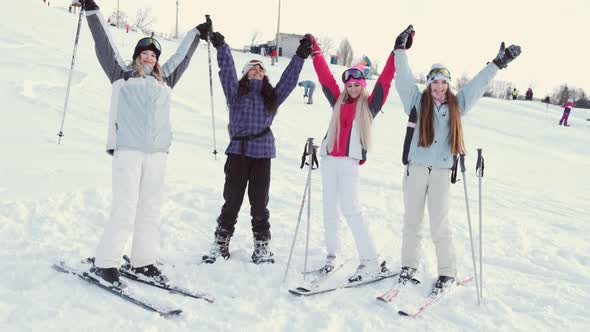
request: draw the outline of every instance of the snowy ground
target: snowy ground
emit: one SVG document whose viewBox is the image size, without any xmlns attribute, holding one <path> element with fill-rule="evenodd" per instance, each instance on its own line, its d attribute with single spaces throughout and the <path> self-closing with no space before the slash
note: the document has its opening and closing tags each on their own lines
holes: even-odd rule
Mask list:
<svg viewBox="0 0 590 332">
<path fill-rule="evenodd" d="M 589 215 L 590 125 L 587 110 L 573 109 L 570 129 L 557 125 L 562 109 L 535 102 L 482 99 L 463 123 L 469 150 L 467 179 L 473 221 L 477 223 L 477 180 L 475 176 L 475 148 L 483 148 L 487 171 L 483 179 L 484 209 L 484 304 L 478 307 L 473 284 L 458 290 L 418 320 L 400 318 L 396 312 L 401 306 L 382 307 L 374 298 L 389 287 L 390 281 L 305 299 L 293 297 L 286 290 L 302 282 L 303 240 L 298 241 L 287 285 L 281 285 L 307 173 L 299 168 L 300 156 L 307 137 L 323 138 L 330 114 L 328 105 L 318 89 L 314 106 L 303 104 L 301 87 L 287 99 L 273 125 L 278 153 L 273 165 L 270 206 L 273 237 L 272 246 L 278 264 L 257 266 L 249 262 L 252 246 L 247 204 L 243 209 L 231 247 L 232 259 L 212 265 L 199 265 L 201 255 L 209 246 L 222 199 L 224 154 L 214 161 L 206 45 L 200 46 L 174 94 L 172 117 L 175 139 L 168 162 L 166 198 L 162 213 L 162 256 L 168 275 L 179 283 L 212 293 L 218 300 L 213 304 L 146 289 L 144 293 L 155 301 L 182 307 L 183 315 L 167 320 L 116 298 L 77 279 L 56 272 L 49 267 L 60 258 L 75 261 L 92 255 L 110 208 L 110 157 L 104 153 L 110 86 L 97 61 L 85 21 L 82 28 L 62 145 L 57 144 L 77 17 L 63 8 L 42 6 L 39 1 L 25 0 L 10 3 L 14 14 L 0 20 L 0 59 L 2 112 L 0 150 L 4 152 L 0 168 L 0 280 L 0 325 L 3 331 L 136 330 L 230 331 L 238 328 L 245 331 L 369 331 L 391 329 L 430 331 L 583 331 L 590 327 L 586 306 L 590 305 L 590 219 Z M 361 172 L 361 205 L 382 257 L 395 269 L 399 268 L 402 214 L 401 151 L 406 119 L 395 90 L 374 125 L 375 146 Z M 451 217 L 455 233 L 460 274 L 473 274 L 462 184 L 453 185 Z M 310 266 L 320 266 L 324 253 L 319 172 L 313 171 Z M 216 75 L 214 79 L 217 149 L 223 152 L 228 142 L 225 101 Z M 426 240 L 422 271 L 423 286 L 412 290 L 413 299 L 428 292 L 436 275 L 433 245 Z M 341 230 L 344 247 L 339 257 L 351 260 L 339 278 L 343 278 L 355 268 L 356 252 L 350 233 L 345 225 Z M 112 31 L 124 57 L 129 59 L 138 34 Z M 281 59 L 277 67 L 267 67 L 275 84 L 288 60 Z M 174 41 L 162 41 L 164 61 L 177 46 Z M 300 76 L 318 81 L 308 59 Z M 239 67 L 252 55 L 233 53 Z M 23 17 L 34 24 L 24 29 Z"/>
</svg>

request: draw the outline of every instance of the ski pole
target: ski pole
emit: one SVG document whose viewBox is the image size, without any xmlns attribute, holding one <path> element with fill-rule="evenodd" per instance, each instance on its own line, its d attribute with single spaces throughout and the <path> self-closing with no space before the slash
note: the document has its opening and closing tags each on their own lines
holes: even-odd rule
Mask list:
<svg viewBox="0 0 590 332">
<path fill-rule="evenodd" d="M 63 136 L 64 136 L 63 131 L 67 109 L 69 97 L 72 76 L 74 68 L 80 32 L 81 27 L 82 15 L 83 10 L 80 8 L 75 39 L 71 64 L 67 85 L 66 94 L 64 104 L 64 109 L 62 115 L 61 123 L 60 128 L 58 135 L 58 144 L 60 144 Z"/>
<path fill-rule="evenodd" d="M 216 161 L 217 150 L 216 149 L 216 138 L 215 127 L 214 104 L 213 90 L 212 81 L 212 69 L 211 52 L 211 48 L 210 31 L 207 36 L 208 46 L 207 45 L 208 53 L 208 58 L 209 80 L 210 89 L 211 107 L 212 127 L 214 148 L 213 153 Z M 205 15 L 206 19 L 210 21 L 210 15 Z M 212 25 L 211 23 L 210 29 L 212 29 Z"/>
<path fill-rule="evenodd" d="M 290 265 L 295 244 L 301 221 L 301 218 L 307 194 L 311 185 L 311 167 L 309 169 L 301 203 L 295 230 L 290 251 L 285 272 L 283 280 L 283 285 L 286 281 Z M 308 138 L 305 148 L 304 153 L 302 160 L 302 168 L 304 162 L 305 156 L 308 150 L 308 145 L 312 145 L 313 138 Z"/>
<path fill-rule="evenodd" d="M 315 155 L 317 146 L 313 146 L 313 138 L 308 138 L 308 147 L 307 152 L 309 156 L 309 175 L 310 183 L 308 187 L 308 191 L 307 218 L 307 226 L 306 239 L 305 252 L 304 267 L 303 271 L 307 273 L 307 264 L 309 243 L 310 229 L 311 204 L 311 173 L 313 169 L 313 162 Z M 308 274 L 304 274 L 304 281 L 306 276 Z"/>
<path fill-rule="evenodd" d="M 479 198 L 479 253 L 480 255 L 479 260 L 480 274 L 479 272 L 480 280 L 479 285 L 480 295 L 480 299 L 483 300 L 483 238 L 483 225 L 482 220 L 483 220 L 482 197 L 482 179 L 484 175 L 484 159 L 482 155 L 482 148 L 477 148 L 477 154 L 478 152 L 476 167 L 476 174 L 478 178 Z"/>
<path fill-rule="evenodd" d="M 474 278 L 476 282 L 476 291 L 478 300 L 478 304 L 481 304 L 480 294 L 479 287 L 479 280 L 477 274 L 477 269 L 475 257 L 474 246 L 469 208 L 468 199 L 465 170 L 466 170 L 464 160 L 465 154 L 460 154 L 459 161 L 461 169 L 462 177 L 464 186 L 464 190 L 466 206 L 468 225 L 471 246 L 472 258 L 474 273 Z M 455 155 L 454 158 L 458 158 Z"/>
</svg>

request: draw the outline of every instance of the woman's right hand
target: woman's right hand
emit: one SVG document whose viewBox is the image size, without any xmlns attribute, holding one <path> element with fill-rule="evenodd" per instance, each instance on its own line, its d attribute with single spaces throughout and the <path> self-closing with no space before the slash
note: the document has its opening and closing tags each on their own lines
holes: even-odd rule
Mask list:
<svg viewBox="0 0 590 332">
<path fill-rule="evenodd" d="M 199 24 L 196 28 L 199 32 L 200 33 L 200 37 L 199 38 L 203 40 L 207 40 L 209 36 L 209 35 L 212 31 L 212 22 L 208 14 L 206 17 L 206 22 Z"/>
<path fill-rule="evenodd" d="M 395 43 L 394 50 L 403 49 L 409 49 L 412 45 L 415 32 L 413 25 L 410 24 L 405 30 L 400 33 L 396 39 Z"/>
</svg>

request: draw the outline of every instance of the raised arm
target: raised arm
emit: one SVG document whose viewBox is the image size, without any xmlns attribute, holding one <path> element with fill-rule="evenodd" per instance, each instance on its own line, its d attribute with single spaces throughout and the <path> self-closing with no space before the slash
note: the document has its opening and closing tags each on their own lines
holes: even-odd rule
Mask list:
<svg viewBox="0 0 590 332">
<path fill-rule="evenodd" d="M 401 100 L 404 107 L 404 110 L 409 116 L 412 106 L 418 103 L 420 98 L 421 93 L 417 85 L 413 74 L 409 66 L 407 57 L 406 50 L 410 48 L 413 42 L 413 37 L 415 32 L 412 25 L 410 25 L 397 37 L 394 49 L 394 55 L 396 75 L 395 85 Z"/>
<path fill-rule="evenodd" d="M 520 47 L 516 45 L 512 45 L 506 48 L 504 42 L 502 42 L 498 53 L 495 59 L 489 63 L 467 84 L 457 94 L 459 105 L 461 113 L 465 113 L 469 111 L 476 102 L 483 94 L 487 86 L 499 70 L 507 67 L 508 63 L 520 55 L 521 51 Z"/>
<path fill-rule="evenodd" d="M 170 88 L 173 88 L 179 80 L 184 72 L 187 68 L 194 53 L 199 43 L 200 32 L 196 29 L 189 30 L 179 46 L 175 54 L 170 57 L 162 67 L 165 80 Z"/>
<path fill-rule="evenodd" d="M 234 60 L 229 46 L 225 43 L 224 36 L 218 32 L 211 33 L 211 41 L 213 45 L 217 50 L 217 58 L 219 70 L 219 76 L 228 105 L 232 105 L 237 96 L 238 86 L 238 80 Z"/>
<path fill-rule="evenodd" d="M 277 98 L 277 107 L 285 101 L 285 100 L 296 86 L 304 63 L 304 59 L 298 55 L 294 55 L 286 69 L 283 72 L 280 79 L 276 85 L 275 90 L 275 94 Z"/>
<path fill-rule="evenodd" d="M 109 32 L 98 6 L 92 1 L 87 1 L 83 3 L 88 25 L 92 35 L 95 45 L 95 51 L 100 64 L 103 70 L 109 79 L 111 83 L 123 77 L 123 73 L 128 69 L 118 51 Z"/>
<path fill-rule="evenodd" d="M 312 39 L 313 44 L 311 53 L 314 67 L 323 92 L 333 108 L 341 92 L 338 84 L 331 72 L 328 65 L 321 52 L 321 49 L 317 43 L 314 37 L 310 35 Z"/>
<path fill-rule="evenodd" d="M 382 72 L 377 81 L 368 101 L 370 110 L 374 118 L 381 109 L 387 99 L 388 94 L 390 90 L 391 84 L 396 71 L 394 61 L 394 54 L 395 53 L 391 52 L 388 58 L 385 66 Z"/>
</svg>

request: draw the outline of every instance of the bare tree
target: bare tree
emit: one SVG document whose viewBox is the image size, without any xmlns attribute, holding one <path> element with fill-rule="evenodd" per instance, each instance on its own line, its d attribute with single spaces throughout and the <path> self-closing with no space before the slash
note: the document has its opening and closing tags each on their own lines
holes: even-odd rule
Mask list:
<svg viewBox="0 0 590 332">
<path fill-rule="evenodd" d="M 334 43 L 333 39 L 326 35 L 320 38 L 320 42 L 322 51 L 322 54 L 324 57 L 325 58 L 330 55 L 330 52 L 331 50 L 334 45 Z"/>
<path fill-rule="evenodd" d="M 127 24 L 128 21 L 128 17 L 126 13 L 122 11 L 118 11 L 119 15 L 117 18 L 117 12 L 116 10 L 111 14 L 110 19 L 110 23 L 112 26 L 116 26 L 123 27 Z"/>
<path fill-rule="evenodd" d="M 261 32 L 257 30 L 253 32 L 251 36 L 251 42 L 250 46 L 253 47 L 255 45 L 257 45 L 261 36 Z"/>
<path fill-rule="evenodd" d="M 425 84 L 426 82 L 426 75 L 424 73 L 420 73 L 416 79 L 416 83 L 421 84 Z"/>
<path fill-rule="evenodd" d="M 456 87 L 457 91 L 461 90 L 470 80 L 471 79 L 467 76 L 468 75 L 464 73 L 457 79 L 456 83 Z"/>
<path fill-rule="evenodd" d="M 340 45 L 337 51 L 337 55 L 340 60 L 341 60 L 341 64 L 348 67 L 351 66 L 354 56 L 352 47 L 348 39 L 346 37 L 340 44 Z"/>
<path fill-rule="evenodd" d="M 494 80 L 488 85 L 483 95 L 485 97 L 490 97 L 506 99 L 512 99 L 512 82 Z"/>
<path fill-rule="evenodd" d="M 158 20 L 156 18 L 152 16 L 152 11 L 151 7 L 145 7 L 137 10 L 136 15 L 136 19 L 134 25 L 138 30 L 145 32 L 149 30 L 151 30 L 151 26 Z"/>
</svg>

